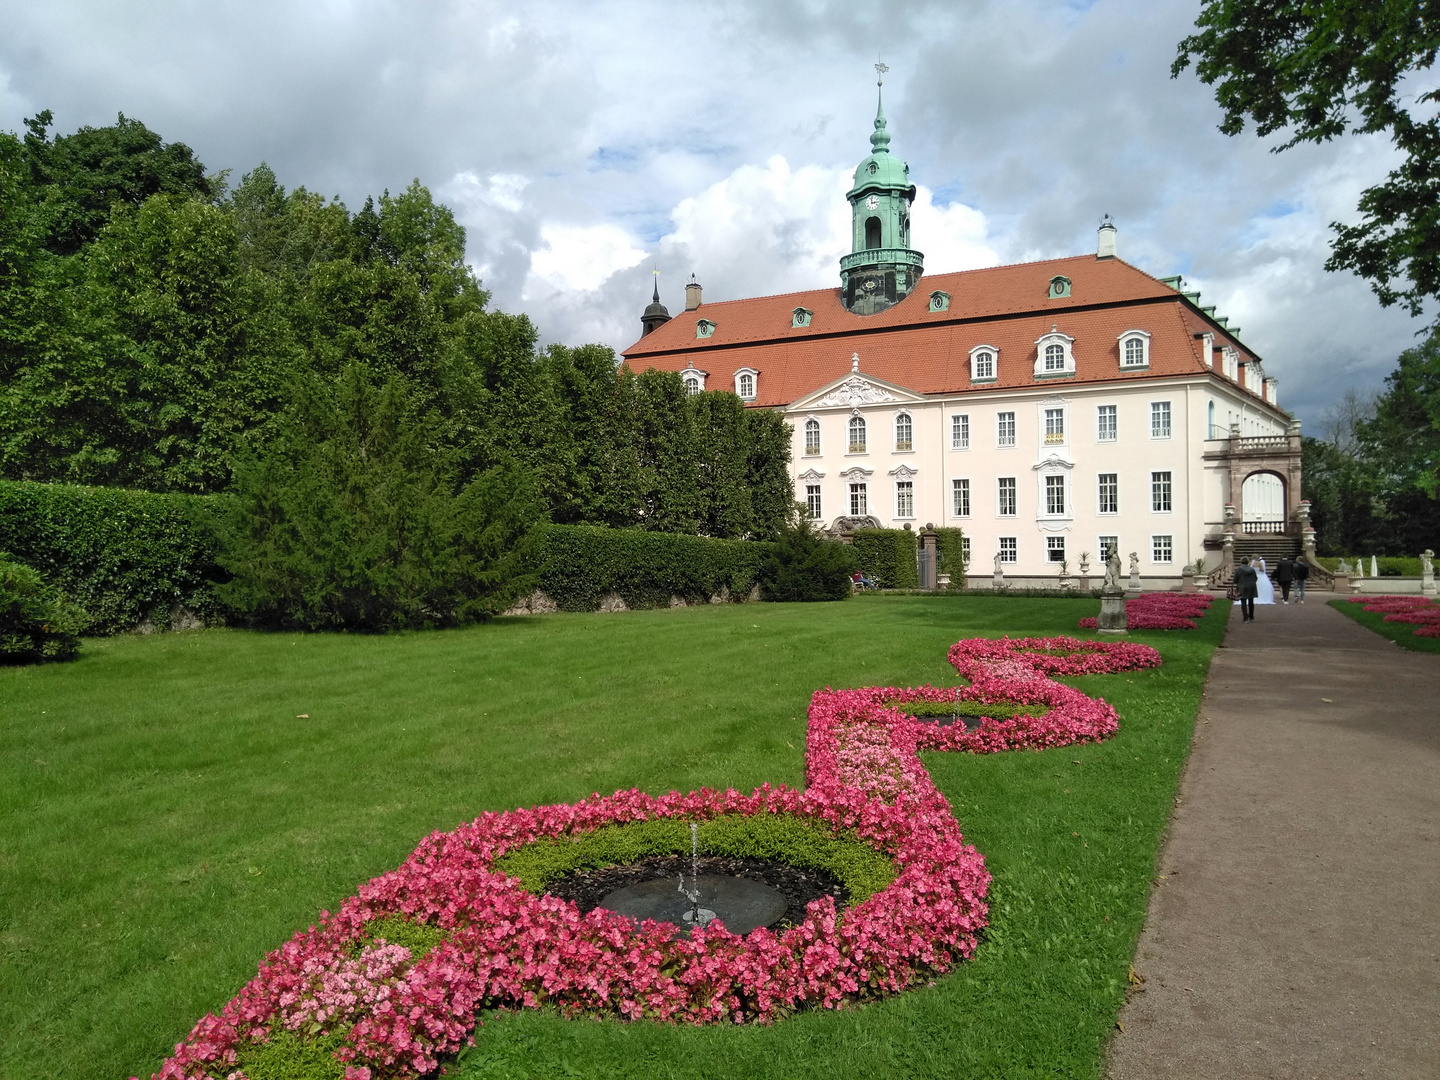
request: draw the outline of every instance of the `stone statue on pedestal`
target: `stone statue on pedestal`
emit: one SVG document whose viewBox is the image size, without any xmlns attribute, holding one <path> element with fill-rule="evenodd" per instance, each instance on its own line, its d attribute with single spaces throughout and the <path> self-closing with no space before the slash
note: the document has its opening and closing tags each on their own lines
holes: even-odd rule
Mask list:
<svg viewBox="0 0 1440 1080">
<path fill-rule="evenodd" d="M 1421 590 L 1423 595 L 1434 596 L 1438 593 L 1435 581 L 1433 561 L 1435 554 L 1433 550 L 1428 548 L 1420 555 L 1422 570 Z"/>
<path fill-rule="evenodd" d="M 1126 634 L 1128 625 L 1125 607 L 1124 592 L 1121 582 L 1121 561 L 1117 550 L 1113 547 L 1106 553 L 1104 582 L 1101 595 L 1101 608 L 1097 621 L 1097 630 L 1103 634 Z"/>
<path fill-rule="evenodd" d="M 994 557 L 993 587 L 997 590 L 1004 589 L 1005 585 L 1002 563 L 1002 556 L 998 551 Z"/>
<path fill-rule="evenodd" d="M 1132 551 L 1129 556 L 1129 579 L 1128 588 L 1132 591 L 1138 591 L 1142 588 L 1140 574 L 1138 554 Z"/>
</svg>

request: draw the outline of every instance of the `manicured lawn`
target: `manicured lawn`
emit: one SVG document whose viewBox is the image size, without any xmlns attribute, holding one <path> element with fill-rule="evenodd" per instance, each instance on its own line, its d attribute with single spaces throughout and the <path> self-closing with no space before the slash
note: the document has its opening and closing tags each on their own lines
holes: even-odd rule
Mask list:
<svg viewBox="0 0 1440 1080">
<path fill-rule="evenodd" d="M 450 828 L 484 810 L 558 801 L 634 785 L 648 791 L 801 781 L 805 706 L 816 687 L 955 682 L 945 651 L 960 636 L 1072 633 L 1089 602 L 1015 598 L 877 597 L 837 604 L 719 606 L 670 611 L 505 620 L 472 630 L 366 638 L 221 632 L 90 641 L 76 664 L 0 671 L 0 1077 L 146 1076 L 199 1016 L 233 996 L 264 954 L 371 876 L 393 868 L 428 830 Z M 992 928 L 976 959 L 928 988 L 852 1012 L 807 1014 L 769 1028 L 686 1028 L 563 1020 L 543 1014 L 488 1015 L 460 1069 L 466 1076 L 1097 1076 L 1147 899 L 1154 861 L 1190 736 L 1205 670 L 1227 613 L 1220 604 L 1196 632 L 1134 634 L 1166 655 L 1161 670 L 1075 680 L 1118 706 L 1122 732 L 1103 746 L 986 756 L 928 754 L 926 762 L 994 874 Z"/>
<path fill-rule="evenodd" d="M 1346 600 L 1330 600 L 1330 605 L 1367 628 L 1405 648 L 1414 651 L 1440 653 L 1440 638 L 1417 637 L 1413 631 L 1418 628 L 1413 624 L 1384 622 L 1384 613 L 1363 611 L 1363 605 L 1350 603 Z"/>
</svg>

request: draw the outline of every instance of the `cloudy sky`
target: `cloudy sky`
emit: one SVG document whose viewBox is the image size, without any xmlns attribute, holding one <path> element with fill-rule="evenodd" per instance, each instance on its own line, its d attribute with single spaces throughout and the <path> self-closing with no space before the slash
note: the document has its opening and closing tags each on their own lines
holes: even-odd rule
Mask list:
<svg viewBox="0 0 1440 1080">
<path fill-rule="evenodd" d="M 1346 388 L 1376 388 L 1420 325 L 1396 310 L 1381 310 L 1364 282 L 1323 271 L 1331 220 L 1355 220 L 1355 197 L 1393 164 L 1386 142 L 1365 138 L 1274 154 L 1255 136 L 1223 137 L 1211 91 L 1188 73 L 1172 81 L 1168 67 L 1199 6 L 1158 0 L 1048 0 L 648 2 L 317 0 L 313 2 L 0 0 L 0 127 L 19 131 L 25 117 L 50 107 L 60 132 L 112 122 L 120 111 L 195 149 L 208 168 L 242 174 L 264 159 L 286 184 L 338 195 L 354 210 L 367 195 L 421 178 L 468 226 L 468 256 L 503 309 L 529 313 L 545 340 L 631 344 L 657 268 L 664 300 L 675 312 L 692 271 L 711 300 L 838 285 L 837 259 L 848 247 L 848 176 L 869 146 L 877 55 L 890 67 L 884 94 L 893 142 L 920 188 L 912 235 L 934 273 L 1091 251 L 1101 213 L 1117 218 L 1121 256 L 1158 276 L 1180 272 L 1241 329 L 1310 431 Z"/>
</svg>

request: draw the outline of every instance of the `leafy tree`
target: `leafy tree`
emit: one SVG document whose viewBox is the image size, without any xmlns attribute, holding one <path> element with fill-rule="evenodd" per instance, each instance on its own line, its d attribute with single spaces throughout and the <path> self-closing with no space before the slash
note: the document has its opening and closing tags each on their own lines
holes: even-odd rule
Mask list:
<svg viewBox="0 0 1440 1080">
<path fill-rule="evenodd" d="M 1440 334 L 1433 334 L 1424 344 L 1400 354 L 1395 371 L 1386 380 L 1386 391 L 1377 399 L 1374 417 L 1356 424 L 1361 453 L 1374 471 L 1376 486 L 1385 505 L 1387 522 L 1386 537 L 1394 554 L 1411 554 L 1440 542 Z"/>
<path fill-rule="evenodd" d="M 743 402 L 733 392 L 714 391 L 688 395 L 697 452 L 697 510 L 700 534 L 714 537 L 739 539 L 748 537 L 752 531 L 753 518 L 750 489 L 747 484 L 749 433 Z"/>
<path fill-rule="evenodd" d="M 752 528 L 756 539 L 776 539 L 786 527 L 794 499 L 794 484 L 789 472 L 793 431 L 779 412 L 768 409 L 746 409 L 745 416 L 749 444 L 746 478 L 751 495 L 753 519 Z"/>
<path fill-rule="evenodd" d="M 1369 469 L 1365 462 L 1332 441 L 1308 437 L 1302 438 L 1302 497 L 1311 502 L 1311 523 L 1316 532 L 1316 549 L 1323 554 L 1346 554 L 1376 550 L 1376 541 L 1383 532 L 1383 523 L 1377 511 L 1377 502 Z"/>
<path fill-rule="evenodd" d="M 234 577 L 219 590 L 225 602 L 260 623 L 310 629 L 384 630 L 460 623 L 491 617 L 534 584 L 526 570 L 543 506 L 527 472 L 513 465 L 499 465 L 466 482 L 457 469 L 454 451 L 444 445 L 439 417 L 423 408 L 402 377 L 393 375 L 381 384 L 358 363 L 350 364 L 336 384 L 311 376 L 297 386 L 296 403 L 285 431 L 263 455 L 243 462 L 236 470 L 233 505 L 221 531 L 223 565 Z"/>
<path fill-rule="evenodd" d="M 115 125 L 101 128 L 83 127 L 71 135 L 50 140 L 48 132 L 54 119 L 49 109 L 26 121 L 25 148 L 33 185 L 45 188 L 48 213 L 48 247 L 57 254 L 72 254 L 96 237 L 109 218 L 115 205 L 137 207 L 152 196 L 160 193 L 211 200 L 219 193 L 220 181 L 206 177 L 203 166 L 183 143 L 165 143 L 142 123 L 120 114 Z"/>
<path fill-rule="evenodd" d="M 1363 217 L 1359 225 L 1331 224 L 1336 234 L 1327 270 L 1348 269 L 1369 280 L 1382 305 L 1401 304 L 1418 316 L 1426 300 L 1440 296 L 1440 116 L 1434 115 L 1440 92 L 1406 82 L 1431 69 L 1440 45 L 1440 5 L 1419 0 L 1204 0 L 1195 33 L 1181 41 L 1171 74 L 1177 76 L 1193 61 L 1201 81 L 1214 86 L 1225 116 L 1220 130 L 1235 136 L 1250 119 L 1261 137 L 1283 131 L 1290 136 L 1278 151 L 1306 142 L 1325 142 L 1347 133 L 1387 133 L 1406 159 L 1384 182 L 1363 191 L 1358 205 Z"/>
<path fill-rule="evenodd" d="M 636 425 L 634 429 L 639 461 L 638 479 L 641 510 L 641 527 L 657 531 L 694 534 L 698 531 L 703 507 L 698 488 L 697 454 L 698 442 L 687 392 L 678 373 L 651 369 L 633 377 Z"/>
</svg>

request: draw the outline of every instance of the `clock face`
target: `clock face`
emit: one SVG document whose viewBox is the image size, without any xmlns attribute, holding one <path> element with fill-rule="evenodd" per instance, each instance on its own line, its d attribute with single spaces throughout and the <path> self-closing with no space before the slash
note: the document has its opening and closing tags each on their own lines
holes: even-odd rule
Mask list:
<svg viewBox="0 0 1440 1080">
<path fill-rule="evenodd" d="M 871 194 L 865 199 L 865 204 L 868 209 L 873 211 L 879 208 L 879 197 L 875 194 Z"/>
</svg>

